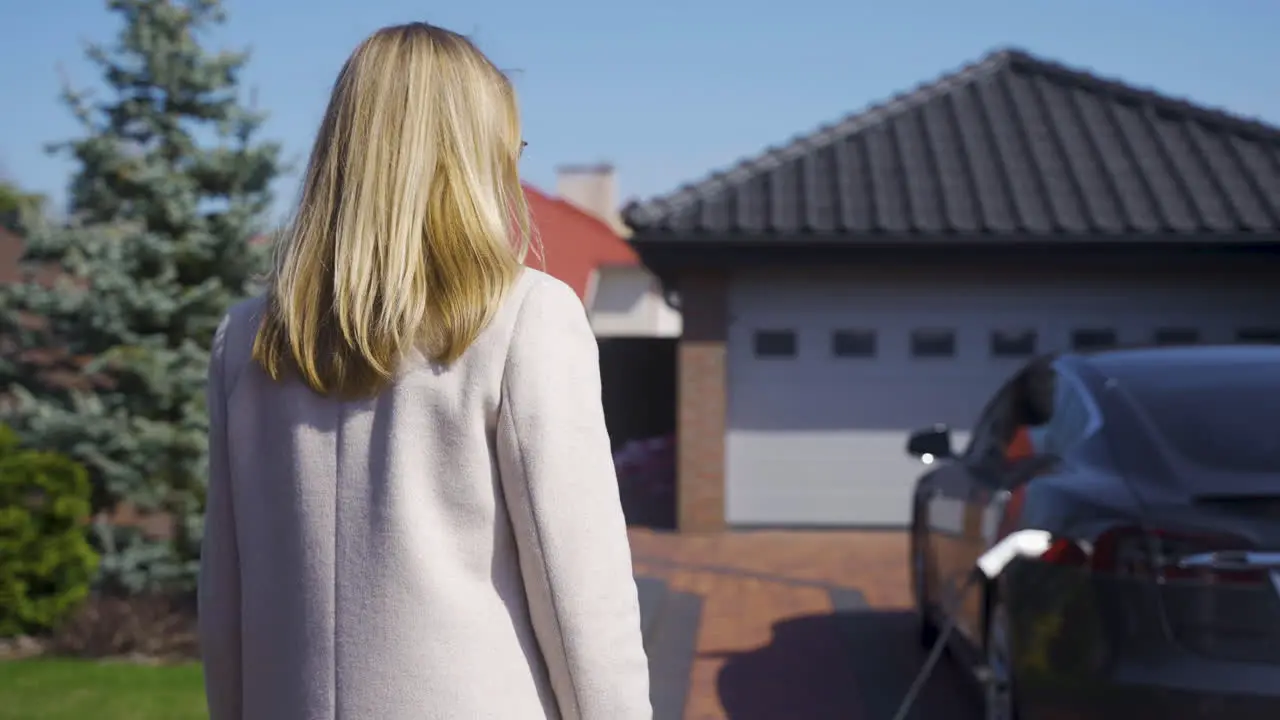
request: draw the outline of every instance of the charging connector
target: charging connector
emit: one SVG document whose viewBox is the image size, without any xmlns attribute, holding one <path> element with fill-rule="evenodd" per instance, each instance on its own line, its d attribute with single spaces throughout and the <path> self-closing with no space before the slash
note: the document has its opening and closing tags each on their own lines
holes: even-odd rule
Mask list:
<svg viewBox="0 0 1280 720">
<path fill-rule="evenodd" d="M 1031 529 L 1022 529 L 1009 534 L 981 555 L 963 583 L 955 591 L 948 606 L 944 608 L 946 619 L 930 652 L 894 716 L 892 720 L 905 720 L 910 712 L 944 652 L 950 635 L 954 631 L 957 615 L 966 593 L 975 586 L 998 578 L 1015 558 L 1039 558 L 1051 547 L 1052 535 L 1047 531 Z"/>
<path fill-rule="evenodd" d="M 981 555 L 975 564 L 977 569 L 985 578 L 992 580 L 998 577 L 1015 558 L 1039 558 L 1051 547 L 1052 536 L 1049 532 L 1041 530 L 1023 529 L 1009 534 Z"/>
</svg>

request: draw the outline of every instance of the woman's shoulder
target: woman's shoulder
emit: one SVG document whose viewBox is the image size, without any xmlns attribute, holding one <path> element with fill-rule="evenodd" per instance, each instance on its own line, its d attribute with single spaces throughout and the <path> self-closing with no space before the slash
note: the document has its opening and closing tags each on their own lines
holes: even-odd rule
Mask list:
<svg viewBox="0 0 1280 720">
<path fill-rule="evenodd" d="M 258 295 L 240 301 L 232 305 L 228 310 L 224 322 L 230 324 L 243 325 L 247 324 L 256 327 L 261 320 L 266 303 L 264 296 Z"/>
<path fill-rule="evenodd" d="M 524 268 L 506 301 L 506 322 L 510 328 L 508 334 L 512 347 L 531 342 L 538 343 L 540 338 L 554 337 L 570 341 L 580 337 L 589 337 L 594 340 L 583 301 L 574 290 L 561 280 L 534 268 Z"/>
<path fill-rule="evenodd" d="M 585 306 L 574 290 L 561 280 L 535 268 L 524 267 L 515 285 L 507 304 L 513 304 L 520 319 L 549 313 L 568 313 L 585 315 Z"/>
<path fill-rule="evenodd" d="M 262 316 L 266 305 L 265 298 L 261 296 L 254 296 L 235 303 L 226 312 L 217 333 L 217 339 L 214 343 L 221 342 L 234 348 L 244 345 L 244 341 L 247 335 L 250 346 L 262 320 Z"/>
<path fill-rule="evenodd" d="M 234 304 L 228 309 L 214 335 L 211 350 L 211 361 L 221 366 L 228 376 L 226 381 L 229 387 L 234 387 L 241 370 L 251 355 L 254 339 L 260 324 L 265 306 L 265 299 L 261 297 L 251 297 Z"/>
</svg>

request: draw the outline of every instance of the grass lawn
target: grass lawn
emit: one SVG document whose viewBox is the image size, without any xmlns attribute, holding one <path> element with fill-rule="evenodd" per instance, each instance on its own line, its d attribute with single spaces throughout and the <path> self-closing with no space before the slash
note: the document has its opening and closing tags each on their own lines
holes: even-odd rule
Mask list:
<svg viewBox="0 0 1280 720">
<path fill-rule="evenodd" d="M 0 662 L 0 720 L 202 720 L 206 718 L 201 670 L 198 664 L 159 666 L 125 663 L 62 659 L 33 659 L 27 660 Z"/>
</svg>

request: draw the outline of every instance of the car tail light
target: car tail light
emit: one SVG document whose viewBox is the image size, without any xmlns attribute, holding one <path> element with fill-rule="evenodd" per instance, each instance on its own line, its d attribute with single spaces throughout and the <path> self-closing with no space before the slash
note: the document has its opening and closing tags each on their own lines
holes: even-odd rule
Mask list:
<svg viewBox="0 0 1280 720">
<path fill-rule="evenodd" d="M 1046 563 L 1087 568 L 1095 572 L 1121 577 L 1217 584 L 1258 584 L 1268 582 L 1268 569 L 1242 567 L 1230 561 L 1231 555 L 1247 550 L 1251 545 L 1246 540 L 1228 535 L 1190 533 L 1145 529 L 1140 527 L 1124 526 L 1105 531 L 1091 545 L 1068 539 L 1056 539 L 1041 559 Z M 1223 563 L 1189 562 L 1207 557 L 1223 557 Z"/>
<path fill-rule="evenodd" d="M 1083 546 L 1076 541 L 1063 538 L 1053 540 L 1048 549 L 1040 558 L 1041 562 L 1056 565 L 1075 567 L 1085 567 L 1089 565 L 1090 558 Z"/>
</svg>

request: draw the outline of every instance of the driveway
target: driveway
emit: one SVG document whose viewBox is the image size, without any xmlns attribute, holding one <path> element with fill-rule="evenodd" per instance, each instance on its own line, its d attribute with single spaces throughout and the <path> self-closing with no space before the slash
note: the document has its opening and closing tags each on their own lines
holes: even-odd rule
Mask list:
<svg viewBox="0 0 1280 720">
<path fill-rule="evenodd" d="M 654 654 L 655 720 L 890 720 L 924 658 L 915 641 L 906 571 L 906 538 L 899 532 L 753 532 L 687 536 L 636 529 L 630 534 L 637 577 L 663 580 L 674 596 L 694 598 L 692 613 L 688 603 L 669 603 L 684 615 L 667 623 L 686 636 L 684 659 L 658 649 Z M 911 716 L 913 720 L 969 720 L 980 717 L 976 691 L 944 660 Z"/>
</svg>

